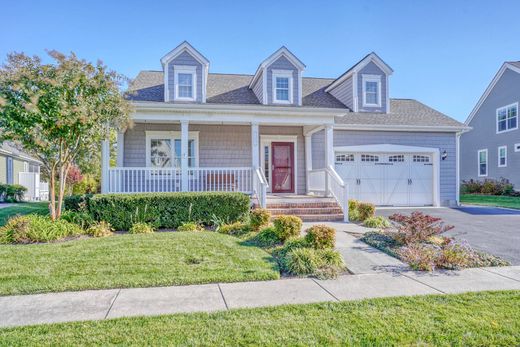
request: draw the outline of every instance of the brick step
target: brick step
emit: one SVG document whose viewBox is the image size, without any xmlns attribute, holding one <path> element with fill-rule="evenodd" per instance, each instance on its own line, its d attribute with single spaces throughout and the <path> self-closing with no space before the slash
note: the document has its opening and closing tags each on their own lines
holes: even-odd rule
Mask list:
<svg viewBox="0 0 520 347">
<path fill-rule="evenodd" d="M 269 209 L 272 215 L 283 215 L 281 214 L 290 215 L 314 215 L 337 214 L 341 214 L 342 210 L 336 206 L 337 207 L 315 208 L 289 208 L 291 209 L 285 208 Z"/>
<path fill-rule="evenodd" d="M 300 202 L 296 203 L 267 203 L 266 209 L 287 209 L 308 208 L 337 208 L 338 204 L 335 202 L 303 202 L 305 203 Z M 254 204 L 255 208 L 258 204 Z"/>
<path fill-rule="evenodd" d="M 335 221 L 343 221 L 344 217 L 343 214 L 323 214 L 319 215 L 297 215 L 298 217 L 302 219 L 303 222 L 314 222 Z"/>
</svg>

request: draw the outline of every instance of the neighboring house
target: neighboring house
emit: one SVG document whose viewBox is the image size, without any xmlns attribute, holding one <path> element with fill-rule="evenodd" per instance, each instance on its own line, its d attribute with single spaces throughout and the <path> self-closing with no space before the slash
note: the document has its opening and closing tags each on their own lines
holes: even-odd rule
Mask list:
<svg viewBox="0 0 520 347">
<path fill-rule="evenodd" d="M 25 153 L 12 144 L 6 141 L 0 144 L 0 184 L 19 184 L 25 186 L 28 190 L 26 194 L 26 200 L 36 200 L 40 198 L 40 170 L 41 162 Z"/>
<path fill-rule="evenodd" d="M 289 194 L 330 193 L 345 208 L 344 182 L 348 188 L 348 197 L 383 205 L 456 205 L 458 200 L 457 153 L 457 134 L 466 129 L 464 125 L 417 101 L 408 99 L 390 99 L 389 94 L 389 78 L 393 71 L 376 53 L 370 53 L 336 79 L 303 77 L 305 65 L 284 46 L 260 63 L 255 75 L 209 73 L 210 61 L 185 41 L 161 58 L 162 71 L 141 71 L 133 82 L 129 96 L 135 108 L 133 128 L 119 134 L 117 167 L 108 168 L 108 141 L 103 141 L 103 192 L 203 191 L 222 190 L 241 191 L 257 195 L 261 205 L 265 203 L 265 194 Z"/>
<path fill-rule="evenodd" d="M 473 179 L 478 180 L 507 178 L 518 190 L 520 186 L 520 141 L 519 118 L 520 86 L 520 62 L 505 62 L 502 66 L 489 85 L 466 121 L 466 125 L 474 129 L 461 137 L 461 180 Z"/>
</svg>

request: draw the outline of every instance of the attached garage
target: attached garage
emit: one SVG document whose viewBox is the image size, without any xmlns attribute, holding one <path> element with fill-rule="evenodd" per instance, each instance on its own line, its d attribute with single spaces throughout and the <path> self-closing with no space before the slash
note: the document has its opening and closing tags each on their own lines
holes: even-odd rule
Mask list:
<svg viewBox="0 0 520 347">
<path fill-rule="evenodd" d="M 434 148 L 382 144 L 382 145 L 347 146 L 334 148 L 335 154 L 335 168 L 337 172 L 348 185 L 350 198 L 373 203 L 379 206 L 439 206 L 439 150 Z"/>
</svg>

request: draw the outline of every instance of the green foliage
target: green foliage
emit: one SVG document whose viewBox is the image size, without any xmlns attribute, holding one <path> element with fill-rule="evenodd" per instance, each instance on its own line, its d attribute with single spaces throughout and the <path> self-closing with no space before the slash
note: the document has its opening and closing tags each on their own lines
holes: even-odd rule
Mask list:
<svg viewBox="0 0 520 347">
<path fill-rule="evenodd" d="M 369 203 L 360 202 L 357 207 L 357 209 L 359 213 L 359 219 L 360 221 L 364 221 L 369 218 L 374 217 L 375 213 L 375 207 L 373 204 Z"/>
<path fill-rule="evenodd" d="M 299 217 L 290 215 L 281 215 L 276 217 L 273 222 L 278 238 L 284 241 L 290 238 L 299 236 L 302 226 L 302 221 Z"/>
<path fill-rule="evenodd" d="M 334 228 L 324 225 L 315 225 L 310 228 L 306 230 L 307 233 L 305 237 L 310 246 L 316 249 L 323 249 L 334 248 L 335 244 L 335 238 L 336 232 Z"/>
<path fill-rule="evenodd" d="M 371 228 L 387 228 L 391 226 L 391 223 L 385 217 L 381 216 L 373 216 L 375 217 L 370 217 L 368 218 L 363 222 L 364 226 Z"/>
<path fill-rule="evenodd" d="M 62 219 L 71 223 L 73 223 L 79 226 L 84 230 L 88 229 L 88 228 L 94 224 L 95 224 L 95 220 L 93 219 L 91 215 L 86 212 L 78 211 L 64 211 L 62 214 L 61 219 Z"/>
<path fill-rule="evenodd" d="M 252 231 L 256 232 L 263 228 L 264 227 L 268 226 L 271 217 L 271 213 L 266 209 L 258 208 L 257 209 L 253 209 L 250 214 L 250 225 L 252 229 Z"/>
<path fill-rule="evenodd" d="M 210 192 L 193 192 L 191 193 L 159 193 L 127 194 L 104 194 L 96 195 L 89 201 L 88 206 L 89 213 L 97 220 L 106 220 L 117 230 L 128 230 L 134 222 L 152 223 L 156 228 L 176 228 L 186 221 L 195 220 L 205 225 L 211 225 L 215 218 L 235 222 L 243 219 L 249 214 L 249 198 L 246 194 L 236 193 Z"/>
<path fill-rule="evenodd" d="M 152 225 L 145 223 L 138 222 L 133 224 L 129 231 L 130 234 L 144 234 L 153 233 L 154 231 L 154 229 Z"/>
<path fill-rule="evenodd" d="M 25 192 L 27 191 L 27 188 L 21 185 L 15 184 L 0 184 L 0 201 L 11 202 L 19 202 L 23 200 Z"/>
<path fill-rule="evenodd" d="M 93 194 L 84 194 L 80 195 L 76 194 L 77 195 L 72 195 L 64 197 L 64 209 L 68 211 L 88 211 L 88 207 L 90 199 L 93 197 Z"/>
<path fill-rule="evenodd" d="M 62 239 L 71 236 L 82 234 L 82 229 L 77 225 L 64 220 L 58 220 L 54 222 L 47 216 L 34 215 L 29 215 L 12 217 L 7 223 L 6 225 L 0 228 L 0 243 L 23 243 L 46 242 Z"/>
<path fill-rule="evenodd" d="M 519 194 L 514 190 L 514 186 L 506 178 L 502 178 L 498 180 L 489 179 L 481 180 L 475 180 L 471 179 L 467 181 L 463 181 L 460 188 L 461 194 L 480 194 L 495 195 L 516 196 Z"/>
<path fill-rule="evenodd" d="M 352 200 L 348 200 L 348 205 L 349 221 L 359 221 L 360 219 L 360 215 L 358 210 L 358 206 L 359 202 L 356 200 L 350 199 Z"/>
<path fill-rule="evenodd" d="M 331 249 L 318 249 L 318 250 L 311 248 L 297 248 L 287 253 L 285 263 L 286 268 L 289 273 L 299 276 L 313 275 L 322 278 L 335 278 L 345 267 L 342 257 L 338 252 Z"/>
<path fill-rule="evenodd" d="M 250 226 L 247 224 L 243 222 L 238 221 L 233 223 L 228 224 L 224 224 L 218 227 L 217 231 L 220 233 L 235 236 L 241 236 L 250 232 L 251 230 Z"/>
<path fill-rule="evenodd" d="M 197 232 L 204 231 L 204 227 L 197 223 L 193 222 L 183 222 L 177 229 L 177 231 L 182 232 Z"/>
<path fill-rule="evenodd" d="M 279 237 L 274 227 L 266 227 L 252 237 L 248 239 L 246 243 L 250 245 L 254 245 L 258 247 L 267 248 L 271 248 L 282 243 L 282 241 Z"/>
<path fill-rule="evenodd" d="M 95 223 L 88 228 L 86 232 L 89 235 L 93 237 L 105 237 L 110 236 L 112 235 L 114 230 L 113 229 L 109 222 L 104 221 L 100 221 L 100 222 Z"/>
<path fill-rule="evenodd" d="M 289 272 L 287 265 L 287 254 L 292 251 L 296 249 L 303 248 L 309 248 L 309 245 L 306 239 L 302 237 L 298 237 L 296 238 L 292 238 L 286 241 L 283 245 L 278 247 L 274 249 L 272 253 L 274 257 L 278 260 L 279 265 L 282 271 Z"/>
<path fill-rule="evenodd" d="M 72 187 L 72 194 L 76 195 L 93 194 L 100 190 L 100 181 L 95 175 L 91 174 L 84 174 L 79 182 L 75 183 Z"/>
</svg>

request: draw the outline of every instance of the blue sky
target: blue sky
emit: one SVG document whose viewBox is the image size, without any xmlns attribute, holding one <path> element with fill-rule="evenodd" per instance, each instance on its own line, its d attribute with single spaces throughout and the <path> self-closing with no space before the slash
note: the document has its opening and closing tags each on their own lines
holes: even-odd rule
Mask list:
<svg viewBox="0 0 520 347">
<path fill-rule="evenodd" d="M 0 61 L 4 62 L 7 52 L 22 51 L 28 54 L 45 55 L 45 49 L 56 49 L 63 52 L 74 52 L 83 58 L 94 61 L 101 58 L 112 69 L 134 78 L 140 69 L 160 70 L 159 58 L 184 40 L 188 40 L 211 61 L 210 72 L 254 73 L 259 63 L 282 45 L 286 46 L 308 66 L 303 75 L 317 77 L 337 77 L 366 54 L 375 50 L 394 70 L 390 86 L 391 97 L 417 99 L 459 120 L 465 119 L 504 60 L 520 60 L 520 27 L 518 20 L 520 1 L 377 1 L 215 1 L 211 2 L 195 1 L 31 1 L 3 1 L 0 14 Z"/>
</svg>

